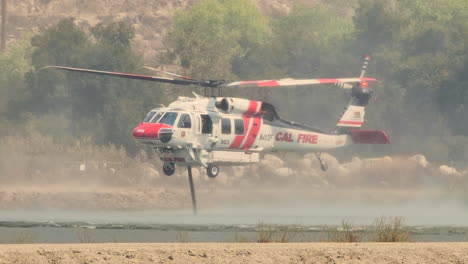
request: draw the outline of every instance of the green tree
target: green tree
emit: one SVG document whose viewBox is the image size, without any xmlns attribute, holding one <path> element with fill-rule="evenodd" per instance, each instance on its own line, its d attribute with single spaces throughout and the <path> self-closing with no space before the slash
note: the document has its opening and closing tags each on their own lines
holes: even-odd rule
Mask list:
<svg viewBox="0 0 468 264">
<path fill-rule="evenodd" d="M 353 72 L 354 68 L 350 70 L 345 67 L 336 67 L 346 62 L 345 48 L 352 39 L 354 31 L 352 21 L 346 17 L 340 17 L 338 13 L 333 13 L 331 9 L 320 5 L 310 7 L 299 5 L 294 7 L 290 14 L 280 18 L 274 23 L 273 28 L 275 36 L 272 43 L 275 56 L 271 56 L 283 70 L 286 75 L 290 77 L 299 77 L 324 76 L 324 74 L 333 75 L 339 75 Z"/>
<path fill-rule="evenodd" d="M 173 47 L 173 51 L 180 59 L 181 65 L 193 76 L 199 78 L 222 78 L 231 77 L 232 64 L 234 60 L 245 56 L 253 46 L 261 44 L 265 39 L 267 32 L 267 23 L 266 19 L 249 0 L 230 1 L 224 0 L 202 0 L 196 2 L 190 10 L 180 11 L 175 15 L 172 27 L 169 32 L 169 39 Z"/>
<path fill-rule="evenodd" d="M 24 92 L 24 74 L 31 69 L 30 52 L 31 52 L 30 35 L 27 35 L 11 46 L 4 52 L 0 53 L 0 115 L 4 116 L 6 113 L 8 104 L 12 101 L 20 97 L 22 92 Z"/>
<path fill-rule="evenodd" d="M 445 151 L 445 158 L 438 152 L 429 150 L 427 142 L 441 142 L 446 147 L 450 146 L 442 140 L 462 131 L 460 119 L 460 115 L 464 110 L 464 82 L 461 78 L 466 57 L 465 47 L 467 28 L 466 22 L 468 7 L 465 1 L 454 0 L 450 1 L 395 0 L 387 1 L 379 0 L 375 1 L 361 0 L 354 19 L 357 31 L 356 46 L 372 50 L 375 59 L 379 65 L 375 70 L 377 76 L 385 81 L 383 87 L 379 93 L 383 99 L 373 115 L 373 122 L 387 123 L 393 139 L 393 149 L 397 152 L 403 151 L 410 152 L 426 150 L 430 158 L 447 159 L 450 151 Z"/>
<path fill-rule="evenodd" d="M 12 123 L 7 122 L 11 105 L 13 105 L 24 97 L 26 92 L 24 80 L 24 74 L 32 69 L 30 57 L 31 49 L 30 41 L 31 35 L 27 33 L 24 37 L 8 47 L 6 51 L 0 53 L 0 132 L 0 136 L 6 134 L 11 129 Z M 21 111 L 21 109 L 13 109 L 16 111 Z"/>
<path fill-rule="evenodd" d="M 155 85 L 137 81 L 52 70 L 29 71 L 26 75 L 26 88 L 28 95 L 23 100 L 16 103 L 13 108 L 28 112 L 38 117 L 45 115 L 56 115 L 58 119 L 65 117 L 70 120 L 69 125 L 63 133 L 75 138 L 91 138 L 98 144 L 112 144 L 125 146 L 128 151 L 136 152 L 136 145 L 130 134 L 131 130 L 147 111 L 164 100 Z M 39 69 L 47 65 L 57 65 L 113 71 L 136 72 L 140 70 L 142 64 L 140 56 L 131 49 L 131 40 L 135 34 L 132 26 L 122 22 L 111 23 L 107 25 L 99 24 L 91 30 L 93 38 L 89 38 L 84 32 L 75 25 L 72 19 L 65 19 L 32 38 L 31 42 L 34 49 L 31 57 L 34 68 Z"/>
<path fill-rule="evenodd" d="M 270 41 L 261 47 L 253 50 L 244 61 L 239 71 L 242 78 L 253 78 L 258 79 L 277 78 L 329 78 L 341 76 L 355 76 L 359 74 L 360 68 L 359 58 L 364 54 L 356 55 L 347 50 L 353 40 L 353 34 L 354 30 L 352 21 L 350 17 L 344 17 L 325 6 L 319 5 L 310 6 L 298 5 L 293 8 L 289 14 L 278 18 L 272 21 Z M 313 87 L 294 87 L 274 90 L 268 97 L 260 98 L 273 102 L 279 110 L 280 114 L 288 118 L 310 124 L 331 129 L 335 126 L 339 113 L 346 101 L 342 92 L 337 89 L 326 87 L 315 86 Z M 245 95 L 250 97 L 252 92 Z"/>
<path fill-rule="evenodd" d="M 86 34 L 75 25 L 72 19 L 64 19 L 31 39 L 31 43 L 33 50 L 31 57 L 33 67 L 37 70 L 45 66 L 50 65 L 84 66 L 83 58 L 89 47 L 89 42 Z M 28 96 L 16 105 L 27 111 L 39 114 L 66 108 L 69 103 L 69 92 L 64 75 L 56 71 L 32 71 L 25 74 Z"/>
</svg>

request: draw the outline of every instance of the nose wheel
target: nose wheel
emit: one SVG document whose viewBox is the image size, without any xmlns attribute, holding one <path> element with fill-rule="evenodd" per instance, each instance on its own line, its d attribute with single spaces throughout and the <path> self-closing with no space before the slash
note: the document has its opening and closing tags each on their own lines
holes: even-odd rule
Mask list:
<svg viewBox="0 0 468 264">
<path fill-rule="evenodd" d="M 319 152 L 315 154 L 317 155 L 316 156 L 320 164 L 320 167 L 323 172 L 326 172 L 328 169 L 328 165 L 325 161 L 321 159 L 321 153 Z"/>
<path fill-rule="evenodd" d="M 216 166 L 212 165 L 208 165 L 207 169 L 207 173 L 208 177 L 213 178 L 215 178 L 219 173 L 219 168 Z"/>
<path fill-rule="evenodd" d="M 166 176 L 170 176 L 174 174 L 175 170 L 175 164 L 172 162 L 165 162 L 163 165 L 163 171 Z"/>
</svg>

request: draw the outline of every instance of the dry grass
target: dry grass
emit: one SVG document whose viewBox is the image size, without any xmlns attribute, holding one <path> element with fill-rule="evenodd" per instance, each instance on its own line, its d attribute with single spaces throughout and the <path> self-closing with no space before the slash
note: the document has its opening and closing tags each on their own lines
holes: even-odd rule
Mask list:
<svg viewBox="0 0 468 264">
<path fill-rule="evenodd" d="M 268 243 L 273 242 L 273 236 L 275 233 L 275 231 L 272 225 L 269 224 L 259 223 L 257 227 L 258 229 L 257 233 L 258 237 L 257 242 L 260 243 Z"/>
<path fill-rule="evenodd" d="M 280 228 L 270 224 L 260 223 L 257 226 L 257 233 L 258 237 L 256 242 L 261 243 L 287 243 L 297 235 L 297 228 L 291 227 L 284 228 Z"/>
<path fill-rule="evenodd" d="M 362 231 L 358 230 L 357 229 L 352 223 L 344 220 L 340 226 L 332 227 L 325 227 L 323 232 L 325 237 L 324 241 L 331 242 L 361 242 L 363 237 L 362 235 Z"/>
<path fill-rule="evenodd" d="M 411 235 L 409 230 L 403 225 L 403 221 L 401 217 L 382 217 L 377 218 L 374 222 L 375 230 L 375 242 L 407 242 L 411 241 Z"/>
<path fill-rule="evenodd" d="M 236 231 L 234 237 L 233 242 L 236 243 L 247 243 L 251 242 L 248 238 L 242 235 L 237 232 Z"/>
<path fill-rule="evenodd" d="M 94 236 L 94 232 L 92 229 L 86 228 L 79 228 L 76 233 L 80 243 L 94 243 L 95 241 Z"/>
<path fill-rule="evenodd" d="M 188 232 L 186 231 L 179 231 L 178 233 L 177 231 L 176 237 L 176 241 L 179 243 L 186 243 L 190 242 L 190 236 Z"/>
<path fill-rule="evenodd" d="M 102 146 L 93 144 L 91 140 L 86 140 L 71 142 L 59 142 L 52 137 L 35 132 L 31 132 L 26 136 L 8 136 L 0 137 L 0 179 L 3 184 L 9 184 L 26 183 L 30 185 L 39 185 L 45 182 L 52 182 L 56 184 L 78 185 L 87 184 L 100 184 L 104 183 L 108 186 L 146 186 L 150 184 L 155 184 L 156 177 L 151 177 L 147 170 L 151 169 L 158 173 L 158 162 L 148 156 L 143 151 L 135 157 L 129 156 L 125 149 L 110 145 Z"/>
<path fill-rule="evenodd" d="M 20 230 L 16 235 L 16 236 L 12 242 L 12 243 L 17 244 L 31 244 L 36 242 L 37 238 L 37 234 L 32 231 L 28 230 Z"/>
</svg>

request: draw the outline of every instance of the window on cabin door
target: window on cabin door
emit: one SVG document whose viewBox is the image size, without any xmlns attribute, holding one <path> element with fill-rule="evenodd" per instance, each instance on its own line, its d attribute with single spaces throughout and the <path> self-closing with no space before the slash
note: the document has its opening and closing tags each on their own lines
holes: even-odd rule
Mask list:
<svg viewBox="0 0 468 264">
<path fill-rule="evenodd" d="M 212 134 L 213 126 L 212 120 L 211 119 L 209 115 L 201 115 L 202 123 L 202 134 Z"/>
<path fill-rule="evenodd" d="M 241 119 L 235 119 L 235 134 L 238 135 L 243 135 L 244 133 L 244 121 Z"/>
<path fill-rule="evenodd" d="M 224 134 L 231 134 L 231 129 L 232 131 L 231 124 L 231 119 L 227 118 L 222 118 L 221 121 L 221 133 Z"/>
</svg>

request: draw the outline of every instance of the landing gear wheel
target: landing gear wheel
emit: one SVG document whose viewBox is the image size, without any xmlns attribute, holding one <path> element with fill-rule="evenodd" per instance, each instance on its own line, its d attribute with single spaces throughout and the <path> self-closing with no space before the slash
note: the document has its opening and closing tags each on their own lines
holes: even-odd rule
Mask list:
<svg viewBox="0 0 468 264">
<path fill-rule="evenodd" d="M 321 159 L 321 153 L 319 152 L 320 153 L 316 153 L 316 156 L 320 164 L 320 167 L 323 172 L 326 172 L 328 170 L 328 166 L 326 162 Z"/>
<path fill-rule="evenodd" d="M 214 178 L 218 175 L 219 171 L 219 168 L 217 166 L 209 165 L 207 168 L 207 173 L 208 177 L 213 178 Z"/>
<path fill-rule="evenodd" d="M 166 176 L 170 176 L 174 174 L 175 170 L 175 164 L 172 162 L 165 162 L 163 165 L 163 171 Z"/>
</svg>

